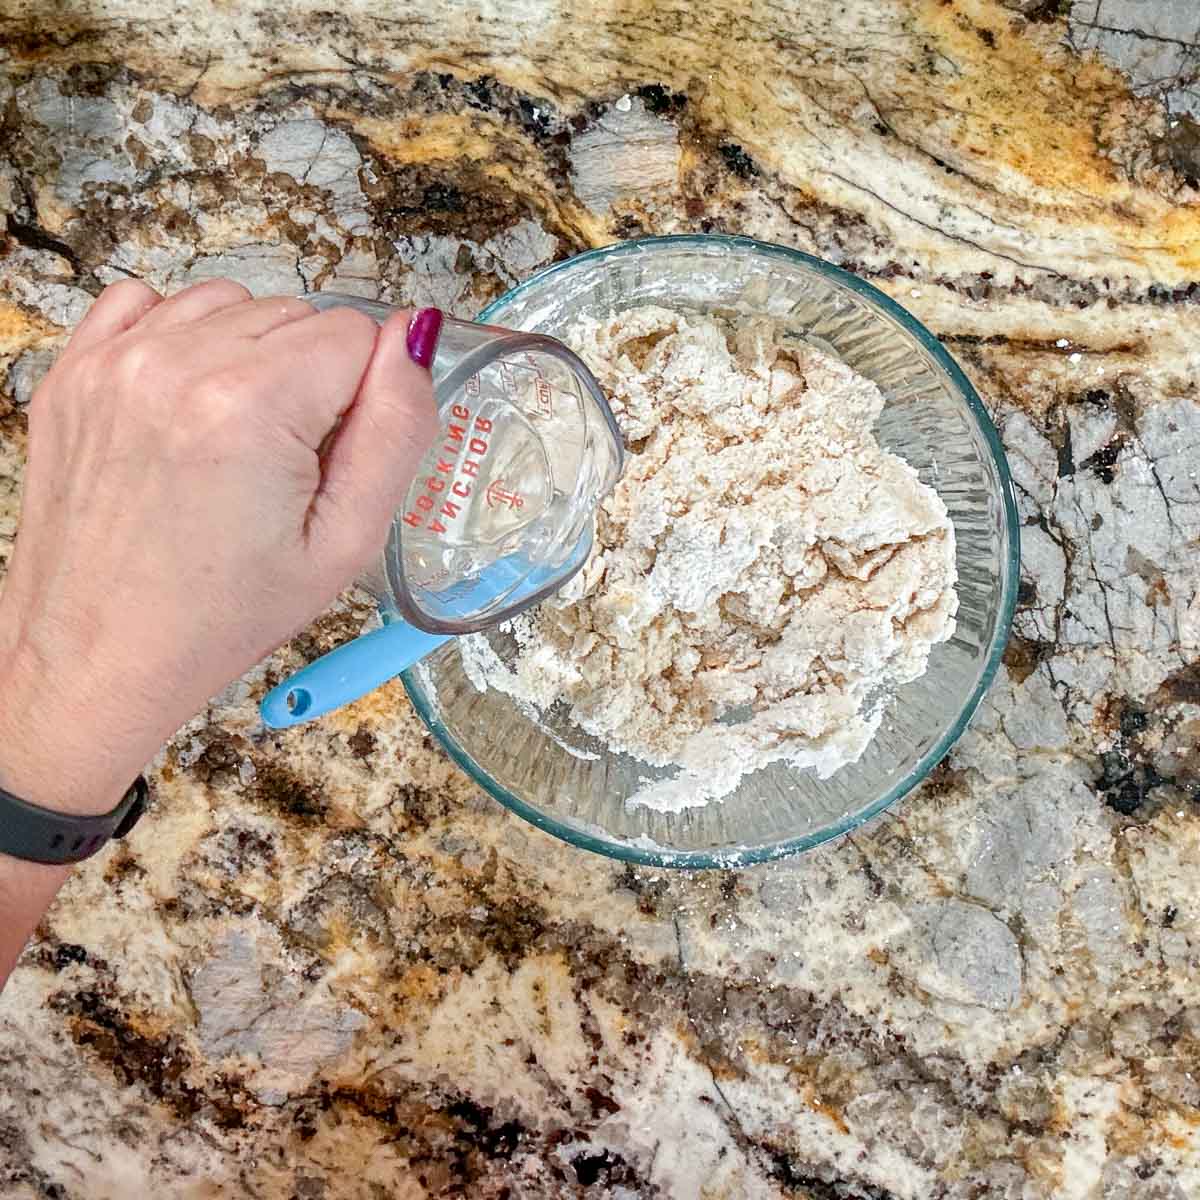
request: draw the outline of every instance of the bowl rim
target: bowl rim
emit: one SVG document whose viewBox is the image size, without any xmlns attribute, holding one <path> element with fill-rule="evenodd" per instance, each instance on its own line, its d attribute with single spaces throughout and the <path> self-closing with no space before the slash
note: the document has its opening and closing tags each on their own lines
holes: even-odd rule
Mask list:
<svg viewBox="0 0 1200 1200">
<path fill-rule="evenodd" d="M 476 320 L 486 324 L 521 295 L 561 274 L 591 263 L 662 249 L 692 247 L 754 254 L 798 264 L 855 293 L 893 319 L 926 350 L 964 400 L 982 434 L 998 476 L 1007 542 L 998 618 L 984 665 L 973 691 L 954 720 L 905 776 L 864 809 L 816 832 L 759 846 L 689 851 L 664 846 L 609 840 L 538 810 L 495 781 L 445 727 L 410 667 L 401 677 L 413 707 L 455 763 L 488 794 L 529 823 L 577 847 L 615 859 L 647 866 L 698 869 L 742 867 L 801 853 L 853 831 L 895 804 L 922 782 L 960 738 L 995 677 L 1008 641 L 1016 605 L 1020 562 L 1020 530 L 1012 476 L 998 430 L 975 389 L 939 340 L 906 309 L 872 284 L 827 261 L 792 248 L 739 235 L 709 234 L 678 234 L 631 239 L 586 251 L 540 270 L 484 308 Z"/>
</svg>

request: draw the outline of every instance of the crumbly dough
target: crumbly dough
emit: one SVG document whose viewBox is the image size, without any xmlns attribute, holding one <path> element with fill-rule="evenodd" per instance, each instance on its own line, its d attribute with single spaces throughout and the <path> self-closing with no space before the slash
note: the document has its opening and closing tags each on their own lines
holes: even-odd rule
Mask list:
<svg viewBox="0 0 1200 1200">
<path fill-rule="evenodd" d="M 556 598 L 509 623 L 519 651 L 504 665 L 482 636 L 464 640 L 465 667 L 476 685 L 497 687 L 542 711 L 560 701 L 583 730 L 651 765 L 682 767 L 674 778 L 645 786 L 635 800 L 668 811 L 726 796 L 748 772 L 780 759 L 826 777 L 860 757 L 881 721 L 881 694 L 924 673 L 932 645 L 951 637 L 957 605 L 954 534 L 944 503 L 903 460 L 879 447 L 871 430 L 884 402 L 877 386 L 830 356 L 800 344 L 781 344 L 773 324 L 760 320 L 733 326 L 715 318 L 642 306 L 602 321 L 584 320 L 566 336 L 603 385 L 631 452 L 623 478 L 598 513 L 596 547 L 584 569 Z"/>
</svg>

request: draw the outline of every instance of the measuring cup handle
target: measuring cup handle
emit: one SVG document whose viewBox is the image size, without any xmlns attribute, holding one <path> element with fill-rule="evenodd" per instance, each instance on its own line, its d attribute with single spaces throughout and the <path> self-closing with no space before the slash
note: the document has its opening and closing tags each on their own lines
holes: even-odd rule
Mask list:
<svg viewBox="0 0 1200 1200">
<path fill-rule="evenodd" d="M 394 677 L 426 656 L 449 639 L 444 635 L 428 634 L 402 622 L 394 622 L 336 648 L 302 669 L 267 693 L 260 705 L 260 714 L 267 727 L 281 729 L 307 722 L 355 700 Z"/>
</svg>

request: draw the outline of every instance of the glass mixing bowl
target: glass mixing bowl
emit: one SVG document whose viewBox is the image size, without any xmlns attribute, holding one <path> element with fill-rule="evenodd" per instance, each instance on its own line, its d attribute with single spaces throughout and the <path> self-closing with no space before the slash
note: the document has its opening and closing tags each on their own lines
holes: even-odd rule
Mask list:
<svg viewBox="0 0 1200 1200">
<path fill-rule="evenodd" d="M 828 263 L 780 246 L 725 236 L 676 236 L 633 241 L 590 252 L 544 270 L 491 305 L 479 321 L 555 336 L 581 315 L 601 316 L 648 303 L 696 311 L 718 308 L 771 317 L 791 332 L 842 359 L 877 384 L 888 401 L 876 427 L 880 443 L 905 458 L 944 499 L 956 530 L 960 605 L 953 640 L 934 647 L 925 676 L 899 689 L 864 757 L 825 780 L 779 763 L 747 776 L 735 792 L 720 801 L 670 814 L 625 804 L 645 777 L 663 775 L 630 756 L 614 754 L 567 721 L 538 723 L 500 691 L 478 692 L 463 672 L 457 643 L 452 641 L 402 676 L 415 708 L 455 761 L 487 792 L 529 822 L 581 848 L 645 864 L 699 868 L 743 865 L 808 849 L 860 825 L 917 786 L 959 737 L 996 672 L 1009 631 L 1018 583 L 1019 536 L 1010 476 L 997 431 L 966 377 L 930 332 L 882 292 Z"/>
</svg>

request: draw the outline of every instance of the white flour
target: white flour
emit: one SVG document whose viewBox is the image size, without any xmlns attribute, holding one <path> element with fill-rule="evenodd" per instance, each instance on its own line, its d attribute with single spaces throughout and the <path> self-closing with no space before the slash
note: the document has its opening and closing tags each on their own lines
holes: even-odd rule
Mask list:
<svg viewBox="0 0 1200 1200">
<path fill-rule="evenodd" d="M 482 635 L 461 640 L 465 669 L 477 687 L 496 687 L 540 712 L 562 700 L 576 723 L 611 747 L 654 765 L 682 767 L 672 779 L 644 786 L 633 800 L 670 811 L 726 796 L 746 774 L 779 759 L 827 777 L 862 754 L 879 725 L 880 708 L 867 699 L 924 673 L 931 646 L 952 636 L 957 605 L 953 530 L 941 499 L 901 459 L 880 449 L 871 430 L 884 402 L 876 386 L 835 359 L 809 348 L 780 347 L 769 322 L 752 322 L 733 329 L 716 320 L 645 306 L 600 322 L 582 321 L 566 337 L 604 386 L 631 451 L 624 477 L 598 515 L 596 549 L 583 571 L 557 597 L 509 623 L 519 651 L 506 667 Z"/>
</svg>

